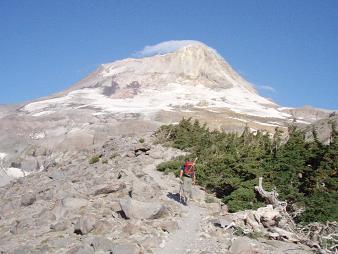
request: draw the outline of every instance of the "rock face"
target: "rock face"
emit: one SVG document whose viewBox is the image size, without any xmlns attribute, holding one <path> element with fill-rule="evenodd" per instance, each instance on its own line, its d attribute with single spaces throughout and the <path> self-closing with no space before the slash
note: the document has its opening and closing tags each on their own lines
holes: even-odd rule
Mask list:
<svg viewBox="0 0 338 254">
<path fill-rule="evenodd" d="M 163 217 L 166 213 L 166 207 L 162 205 L 157 203 L 145 202 L 138 201 L 131 198 L 121 199 L 120 202 L 121 208 L 127 218 L 132 219 L 155 219 Z"/>
</svg>

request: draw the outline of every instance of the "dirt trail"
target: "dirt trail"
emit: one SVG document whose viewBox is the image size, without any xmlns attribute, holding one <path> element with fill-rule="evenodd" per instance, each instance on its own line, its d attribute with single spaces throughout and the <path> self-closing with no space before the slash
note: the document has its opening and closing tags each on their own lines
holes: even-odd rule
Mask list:
<svg viewBox="0 0 338 254">
<path fill-rule="evenodd" d="M 199 239 L 199 235 L 201 231 L 200 224 L 203 217 L 207 216 L 207 210 L 198 206 L 198 204 L 192 201 L 188 206 L 181 205 L 183 215 L 178 222 L 179 228 L 178 230 L 168 235 L 168 238 L 163 241 L 160 245 L 153 253 L 160 254 L 173 254 L 171 253 L 179 254 L 190 253 L 194 246 L 198 245 Z M 152 165 L 145 168 L 144 167 L 144 171 L 152 176 L 157 183 L 161 185 L 164 190 L 163 197 L 173 202 L 177 202 L 169 198 L 165 195 L 168 193 L 176 193 L 179 187 L 178 183 L 176 179 L 169 179 L 162 174 L 156 170 L 155 166 Z"/>
<path fill-rule="evenodd" d="M 188 253 L 198 244 L 199 239 L 200 225 L 201 219 L 204 213 L 203 209 L 199 207 L 195 204 L 191 203 L 188 207 L 184 208 L 186 213 L 184 217 L 179 221 L 179 229 L 172 234 L 170 234 L 167 240 L 161 244 L 159 248 L 154 253 L 161 254 L 170 254 L 175 253 L 179 254 Z"/>
</svg>

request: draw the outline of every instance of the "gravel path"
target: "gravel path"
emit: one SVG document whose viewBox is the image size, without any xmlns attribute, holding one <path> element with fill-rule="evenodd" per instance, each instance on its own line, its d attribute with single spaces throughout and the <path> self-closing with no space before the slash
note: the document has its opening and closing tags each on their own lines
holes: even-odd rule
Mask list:
<svg viewBox="0 0 338 254">
<path fill-rule="evenodd" d="M 206 209 L 199 207 L 196 203 L 192 201 L 188 206 L 181 205 L 183 213 L 183 217 L 178 221 L 179 229 L 173 233 L 169 234 L 167 239 L 164 240 L 160 245 L 153 253 L 160 254 L 179 254 L 190 253 L 193 248 L 199 245 L 199 235 L 201 231 L 200 223 L 201 223 L 203 217 L 207 216 L 207 212 Z M 152 176 L 157 183 L 159 183 L 164 190 L 163 197 L 172 201 L 173 202 L 177 202 L 165 196 L 169 193 L 177 193 L 179 186 L 177 179 L 169 179 L 163 175 L 163 173 L 156 171 L 155 166 L 151 165 L 143 169 L 146 173 Z"/>
<path fill-rule="evenodd" d="M 202 217 L 205 212 L 203 209 L 192 203 L 189 206 L 184 208 L 184 210 L 186 213 L 184 217 L 179 221 L 179 229 L 172 234 L 170 234 L 167 240 L 161 243 L 160 247 L 154 253 L 161 254 L 169 254 L 176 253 L 178 254 L 189 253 L 196 244 L 198 244 L 199 238 L 200 226 L 200 222 Z"/>
</svg>

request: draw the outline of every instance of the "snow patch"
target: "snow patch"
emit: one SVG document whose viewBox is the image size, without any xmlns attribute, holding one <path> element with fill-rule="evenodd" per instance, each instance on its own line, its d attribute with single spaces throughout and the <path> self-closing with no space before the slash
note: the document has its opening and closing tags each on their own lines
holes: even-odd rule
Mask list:
<svg viewBox="0 0 338 254">
<path fill-rule="evenodd" d="M 53 113 L 55 113 L 55 111 L 50 111 L 46 110 L 48 111 L 44 111 L 37 113 L 36 113 L 31 116 L 37 117 L 42 116 L 49 115 Z"/>
<path fill-rule="evenodd" d="M 5 153 L 0 153 L 0 160 L 4 160 L 4 158 L 8 155 Z"/>
<path fill-rule="evenodd" d="M 269 123 L 265 123 L 256 121 L 252 121 L 252 122 L 262 125 L 267 126 L 278 127 L 280 126 L 275 124 Z"/>
<path fill-rule="evenodd" d="M 32 172 L 28 172 L 23 170 L 19 168 L 10 167 L 10 168 L 5 169 L 6 174 L 11 177 L 17 178 L 22 177 L 24 177 L 30 174 Z"/>
<path fill-rule="evenodd" d="M 36 133 L 32 133 L 29 135 L 31 139 L 36 140 L 42 139 L 46 137 L 46 136 L 45 132 L 34 132 Z"/>
<path fill-rule="evenodd" d="M 231 88 L 219 89 L 212 89 L 202 85 L 191 86 L 178 83 L 170 83 L 157 88 L 143 88 L 138 94 L 131 98 L 110 98 L 102 94 L 100 88 L 87 88 L 73 91 L 63 97 L 31 103 L 25 106 L 23 109 L 36 115 L 43 115 L 43 112 L 50 112 L 50 108 L 55 108 L 61 110 L 68 107 L 76 102 L 78 108 L 91 107 L 102 111 L 94 113 L 98 115 L 104 113 L 139 113 L 145 115 L 152 115 L 160 110 L 171 111 L 178 107 L 191 107 L 202 108 L 208 110 L 212 110 L 216 108 L 226 108 L 240 114 L 244 114 L 254 116 L 284 119 L 291 115 L 278 111 L 274 103 L 240 86 L 235 86 Z M 201 101 L 206 102 L 204 106 L 199 105 Z"/>
<path fill-rule="evenodd" d="M 249 121 L 246 121 L 246 120 L 234 117 L 228 117 L 228 118 L 236 120 L 247 123 Z"/>
</svg>

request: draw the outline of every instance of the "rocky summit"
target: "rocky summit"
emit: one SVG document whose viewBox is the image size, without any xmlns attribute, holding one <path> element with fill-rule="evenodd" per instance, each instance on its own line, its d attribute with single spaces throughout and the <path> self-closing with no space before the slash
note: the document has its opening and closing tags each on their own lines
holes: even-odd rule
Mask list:
<svg viewBox="0 0 338 254">
<path fill-rule="evenodd" d="M 157 144 L 153 134 L 159 126 L 170 123 L 175 124 L 184 117 L 197 119 L 208 124 L 209 128 L 240 133 L 246 126 L 253 132 L 260 130 L 273 133 L 276 127 L 283 130 L 292 122 L 307 129 L 311 138 L 310 123 L 314 123 L 324 130 L 320 139 L 326 143 L 330 134 L 329 121 L 338 119 L 334 112 L 311 108 L 295 109 L 282 107 L 270 100 L 259 95 L 251 84 L 244 79 L 213 49 L 202 43 L 193 43 L 166 54 L 140 58 L 130 58 L 102 65 L 95 71 L 68 89 L 56 94 L 18 105 L 0 105 L 0 253 L 112 253 L 116 254 L 163 253 L 312 253 L 313 249 L 303 245 L 304 241 L 290 234 L 286 226 L 278 225 L 277 218 L 281 218 L 279 212 L 270 207 L 255 212 L 249 211 L 229 216 L 226 205 L 196 185 L 193 189 L 193 201 L 188 207 L 181 204 L 178 195 L 180 183 L 173 174 L 164 174 L 155 170 L 158 164 L 187 153 L 182 151 Z M 233 222 L 250 232 L 256 229 L 265 234 L 270 234 L 270 240 L 262 239 L 257 234 L 250 239 L 235 231 Z"/>
</svg>

